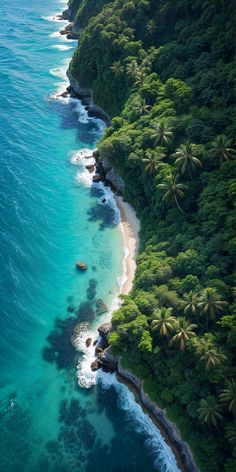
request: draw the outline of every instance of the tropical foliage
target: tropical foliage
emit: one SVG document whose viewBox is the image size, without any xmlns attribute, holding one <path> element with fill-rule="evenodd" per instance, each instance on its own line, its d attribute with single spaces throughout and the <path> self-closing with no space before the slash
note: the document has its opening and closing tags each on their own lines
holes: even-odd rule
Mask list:
<svg viewBox="0 0 236 472">
<path fill-rule="evenodd" d="M 69 69 L 82 87 L 93 89 L 93 100 L 110 114 L 112 121 L 99 145 L 100 160 L 109 159 L 125 180 L 125 197 L 134 207 L 141 221 L 140 248 L 133 292 L 123 299 L 123 304 L 113 317 L 113 331 L 110 338 L 113 351 L 121 354 L 123 364 L 141 378 L 150 397 L 166 410 L 169 417 L 176 422 L 185 440 L 189 442 L 201 472 L 232 472 L 236 470 L 235 388 L 236 340 L 235 262 L 236 250 L 236 184 L 235 53 L 235 27 L 234 22 L 235 8 L 233 0 L 175 0 L 76 0 L 80 3 L 76 19 L 77 25 L 85 26 Z"/>
</svg>

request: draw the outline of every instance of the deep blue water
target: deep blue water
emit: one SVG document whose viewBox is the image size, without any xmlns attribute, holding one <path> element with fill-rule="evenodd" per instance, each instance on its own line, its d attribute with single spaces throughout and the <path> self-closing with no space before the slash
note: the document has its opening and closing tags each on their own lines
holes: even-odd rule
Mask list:
<svg viewBox="0 0 236 472">
<path fill-rule="evenodd" d="M 62 23 L 50 21 L 50 16 L 62 9 L 63 5 L 57 0 L 0 0 L 2 16 L 0 38 L 0 277 L 0 469 L 5 472 L 56 471 L 99 472 L 104 469 L 113 472 L 148 472 L 154 470 L 154 462 L 158 471 L 177 470 L 172 454 L 157 431 L 135 403 L 132 395 L 109 374 L 102 376 L 100 383 L 88 389 L 79 385 L 77 376 L 87 376 L 86 358 L 78 375 L 77 366 L 82 357 L 70 343 L 73 327 L 82 321 L 96 327 L 99 318 L 95 311 L 95 301 L 101 297 L 109 307 L 118 290 L 117 278 L 122 275 L 124 250 L 122 237 L 112 199 L 105 205 L 101 204 L 102 188 L 92 188 L 84 167 L 71 165 L 71 159 L 75 153 L 84 148 L 94 149 L 104 127 L 100 120 L 88 120 L 78 101 L 55 100 L 56 89 L 63 88 L 66 67 L 76 42 L 66 42 L 56 34 Z M 77 273 L 74 262 L 83 259 L 89 266 L 85 273 Z M 89 284 L 95 287 L 95 293 L 88 292 Z"/>
</svg>

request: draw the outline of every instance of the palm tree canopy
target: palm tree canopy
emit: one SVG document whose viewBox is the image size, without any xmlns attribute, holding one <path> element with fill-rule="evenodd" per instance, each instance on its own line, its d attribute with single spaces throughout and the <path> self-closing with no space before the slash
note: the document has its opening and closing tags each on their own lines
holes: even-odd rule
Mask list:
<svg viewBox="0 0 236 472">
<path fill-rule="evenodd" d="M 134 104 L 133 108 L 139 115 L 143 115 L 148 113 L 150 109 L 150 106 L 146 103 L 145 99 L 140 98 L 140 100 Z"/>
<path fill-rule="evenodd" d="M 214 341 L 212 336 L 208 334 L 205 334 L 204 337 L 195 341 L 194 344 L 196 351 L 199 356 L 201 361 L 205 362 L 206 370 L 216 367 L 222 364 L 223 361 L 226 360 L 226 356 L 222 353 L 222 351 L 215 346 Z"/>
<path fill-rule="evenodd" d="M 221 391 L 219 395 L 220 399 L 221 402 L 228 405 L 229 412 L 233 413 L 235 416 L 236 412 L 236 380 L 233 379 L 228 381 L 226 387 Z"/>
<path fill-rule="evenodd" d="M 128 65 L 127 63 L 126 69 L 127 75 L 135 79 L 136 78 L 138 74 L 140 69 L 139 68 L 138 64 L 136 60 L 132 60 Z"/>
<path fill-rule="evenodd" d="M 201 314 L 205 314 L 210 317 L 213 321 L 215 317 L 227 304 L 228 303 L 222 300 L 221 299 L 215 288 L 209 287 L 203 290 L 200 295 L 199 300 L 198 306 L 201 310 Z"/>
<path fill-rule="evenodd" d="M 176 324 L 175 329 L 176 334 L 172 337 L 169 343 L 171 347 L 173 344 L 177 344 L 182 352 L 186 347 L 188 343 L 192 338 L 196 336 L 195 332 L 194 334 L 194 329 L 196 329 L 197 325 L 189 323 L 185 318 L 181 317 L 180 316 L 177 320 Z"/>
<path fill-rule="evenodd" d="M 209 396 L 205 399 L 201 399 L 199 409 L 198 407 L 199 420 L 201 423 L 205 423 L 209 425 L 217 426 L 218 421 L 223 419 L 222 415 L 220 413 L 220 407 L 218 402 L 213 396 Z"/>
<path fill-rule="evenodd" d="M 147 33 L 154 34 L 157 29 L 157 26 L 155 20 L 151 19 L 147 22 L 146 26 L 146 30 L 149 32 Z"/>
<path fill-rule="evenodd" d="M 168 204 L 176 205 L 181 212 L 185 214 L 179 204 L 178 199 L 179 198 L 184 198 L 185 195 L 184 192 L 188 187 L 185 185 L 181 183 L 177 183 L 176 179 L 173 175 L 169 175 L 164 183 L 159 184 L 158 183 L 157 188 L 161 189 L 166 190 L 166 191 L 163 197 L 163 200 Z"/>
<path fill-rule="evenodd" d="M 154 141 L 154 145 L 161 144 L 161 145 L 166 144 L 168 144 L 171 139 L 172 139 L 173 135 L 172 128 L 163 122 L 158 122 L 154 124 L 153 123 L 151 134 L 151 139 L 155 140 Z"/>
<path fill-rule="evenodd" d="M 190 313 L 194 315 L 196 315 L 197 311 L 199 298 L 198 294 L 192 290 L 189 292 L 184 294 L 182 304 L 184 308 L 184 313 L 186 314 Z"/>
<path fill-rule="evenodd" d="M 116 76 L 117 76 L 121 75 L 124 71 L 124 67 L 121 62 L 121 61 L 117 60 L 119 61 L 115 61 L 110 68 L 114 74 Z"/>
<path fill-rule="evenodd" d="M 184 174 L 188 171 L 191 176 L 191 171 L 194 171 L 197 166 L 202 168 L 202 164 L 199 158 L 196 157 L 196 145 L 193 144 L 189 141 L 184 142 L 186 143 L 181 144 L 181 145 L 175 152 L 175 153 L 171 156 L 175 158 L 175 162 L 179 168 L 181 173 Z"/>
<path fill-rule="evenodd" d="M 173 316 L 171 308 L 167 308 L 161 307 L 163 308 L 154 310 L 154 314 L 155 318 L 152 322 L 151 326 L 153 331 L 154 331 L 158 330 L 161 336 L 167 336 L 173 329 L 176 323 L 176 318 Z"/>
<path fill-rule="evenodd" d="M 135 84 L 135 86 L 140 86 L 144 85 L 145 81 L 146 83 L 147 77 L 147 70 L 144 68 L 139 68 L 139 70 L 137 72 L 135 79 L 136 79 Z"/>
<path fill-rule="evenodd" d="M 144 158 L 142 160 L 145 164 L 146 162 L 145 171 L 152 175 L 153 173 L 154 175 L 156 171 L 159 166 L 166 155 L 163 151 L 159 150 L 150 150 L 152 151 L 147 151 Z"/>
<path fill-rule="evenodd" d="M 211 155 L 219 160 L 220 162 L 229 160 L 236 157 L 236 151 L 232 146 L 232 139 L 227 138 L 225 135 L 221 134 L 222 135 L 218 135 L 212 143 L 210 151 L 210 155 Z"/>
</svg>

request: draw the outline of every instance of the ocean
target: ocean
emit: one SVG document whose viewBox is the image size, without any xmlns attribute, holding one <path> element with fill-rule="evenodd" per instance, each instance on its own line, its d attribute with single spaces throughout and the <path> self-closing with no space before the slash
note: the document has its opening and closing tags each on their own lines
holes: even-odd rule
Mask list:
<svg viewBox="0 0 236 472">
<path fill-rule="evenodd" d="M 69 41 L 57 33 L 65 23 L 54 20 L 55 15 L 65 8 L 65 2 L 46 0 L 1 0 L 2 26 L 0 34 L 0 182 L 0 302 L 0 472 L 98 472 L 106 470 L 110 472 L 178 471 L 174 456 L 158 430 L 136 402 L 126 386 L 119 384 L 113 374 L 92 374 L 90 370 L 91 350 L 86 351 L 84 343 L 90 332 L 94 333 L 99 322 L 106 320 L 110 312 L 119 303 L 117 299 L 124 270 L 124 243 L 119 221 L 119 213 L 111 192 L 100 185 L 92 185 L 91 178 L 85 167 L 90 161 L 83 157 L 77 160 L 81 153 L 88 154 L 94 149 L 104 130 L 104 124 L 99 120 L 89 118 L 78 100 L 57 98 L 67 85 L 66 72 L 76 41 Z M 83 352 L 76 350 L 70 341 L 74 326 L 82 333 L 77 344 Z M 95 303 L 100 299 L 106 304 L 108 313 L 99 316 Z M 77 272 L 75 264 L 79 259 L 89 265 L 86 272 Z"/>
</svg>

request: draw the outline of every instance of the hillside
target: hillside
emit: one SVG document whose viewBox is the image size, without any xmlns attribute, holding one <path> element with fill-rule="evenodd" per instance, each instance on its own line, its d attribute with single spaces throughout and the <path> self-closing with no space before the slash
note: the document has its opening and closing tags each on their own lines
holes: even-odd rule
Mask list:
<svg viewBox="0 0 236 472">
<path fill-rule="evenodd" d="M 235 198 L 236 194 L 235 140 L 236 130 L 235 107 L 235 10 L 233 0 L 176 0 L 120 0 L 95 2 L 91 0 L 77 1 L 73 16 L 80 28 L 85 27 L 70 66 L 71 73 L 81 86 L 92 89 L 94 101 L 114 118 L 99 145 L 100 160 L 109 159 L 124 179 L 126 186 L 125 195 L 135 208 L 141 221 L 141 243 L 134 289 L 113 317 L 113 332 L 110 338 L 113 351 L 122 355 L 123 364 L 144 380 L 145 389 L 178 425 L 183 436 L 191 447 L 201 472 L 232 472 L 236 470 L 236 317 L 235 287 L 236 223 Z M 70 0 L 70 8 L 76 3 Z"/>
</svg>

